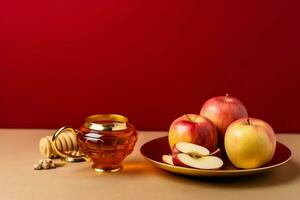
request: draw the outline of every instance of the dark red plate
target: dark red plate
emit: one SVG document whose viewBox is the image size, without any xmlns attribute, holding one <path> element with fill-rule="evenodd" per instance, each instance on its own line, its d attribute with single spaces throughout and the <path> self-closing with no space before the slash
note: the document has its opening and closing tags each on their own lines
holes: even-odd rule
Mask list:
<svg viewBox="0 0 300 200">
<path fill-rule="evenodd" d="M 232 165 L 228 159 L 222 158 L 224 162 L 224 166 L 220 169 L 216 170 L 206 170 L 189 168 L 183 167 L 173 166 L 162 162 L 162 156 L 166 154 L 167 155 L 171 153 L 168 141 L 168 136 L 162 137 L 148 142 L 143 145 L 140 150 L 145 159 L 149 161 L 153 165 L 165 170 L 168 171 L 180 174 L 194 176 L 237 176 L 250 175 L 259 173 L 264 172 L 284 164 L 290 160 L 292 154 L 289 148 L 283 144 L 277 141 L 275 153 L 272 160 L 268 164 L 264 166 L 259 168 L 249 169 L 240 169 L 236 168 Z"/>
</svg>

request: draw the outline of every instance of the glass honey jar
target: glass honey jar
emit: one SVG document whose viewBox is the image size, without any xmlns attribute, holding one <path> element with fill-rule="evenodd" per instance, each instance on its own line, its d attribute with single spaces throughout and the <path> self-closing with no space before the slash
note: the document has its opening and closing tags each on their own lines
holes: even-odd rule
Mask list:
<svg viewBox="0 0 300 200">
<path fill-rule="evenodd" d="M 85 122 L 81 125 L 79 129 L 75 129 L 68 127 L 62 127 L 54 134 L 52 139 L 53 147 L 57 153 L 59 155 L 67 160 L 76 161 L 84 159 L 93 162 L 92 168 L 97 172 L 108 171 L 118 171 L 122 169 L 122 161 L 133 151 L 137 138 L 137 132 L 134 126 L 128 122 L 128 120 L 125 116 L 114 114 L 106 114 L 102 115 L 93 115 L 86 118 Z M 76 137 L 77 142 L 80 149 L 84 155 L 75 156 L 59 151 L 57 144 L 57 137 L 66 130 L 70 131 L 77 136 Z"/>
</svg>

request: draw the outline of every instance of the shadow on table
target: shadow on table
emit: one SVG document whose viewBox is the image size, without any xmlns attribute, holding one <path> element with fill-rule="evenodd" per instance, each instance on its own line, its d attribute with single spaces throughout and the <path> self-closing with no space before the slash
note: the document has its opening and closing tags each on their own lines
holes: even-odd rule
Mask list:
<svg viewBox="0 0 300 200">
<path fill-rule="evenodd" d="M 193 177 L 175 174 L 158 169 L 160 175 L 178 182 L 187 183 L 193 183 L 197 182 L 202 185 L 212 185 L 221 187 L 240 188 L 249 188 L 266 187 L 270 187 L 294 181 L 300 177 L 300 166 L 292 160 L 282 166 L 264 173 L 253 175 L 237 177 Z"/>
<path fill-rule="evenodd" d="M 130 161 L 126 161 L 123 163 L 123 167 L 121 171 L 113 172 L 96 172 L 91 168 L 92 163 L 86 163 L 88 164 L 78 166 L 74 171 L 77 174 L 85 174 L 85 176 L 97 177 L 98 176 L 123 176 L 133 175 L 137 176 L 153 171 L 153 169 L 151 165 L 146 163 L 146 161 L 134 160 L 128 160 Z M 77 164 L 75 163 L 70 163 L 73 164 Z"/>
</svg>

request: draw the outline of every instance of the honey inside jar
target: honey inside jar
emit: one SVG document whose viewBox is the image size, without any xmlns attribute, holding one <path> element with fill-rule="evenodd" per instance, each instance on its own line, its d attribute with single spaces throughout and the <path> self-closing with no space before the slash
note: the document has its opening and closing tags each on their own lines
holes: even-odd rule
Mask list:
<svg viewBox="0 0 300 200">
<path fill-rule="evenodd" d="M 137 133 L 134 127 L 128 122 L 127 118 L 120 115 L 95 115 L 87 118 L 85 123 L 80 128 L 77 137 L 78 144 L 82 151 L 90 157 L 94 163 L 92 167 L 97 171 L 117 171 L 121 169 L 121 164 L 125 157 L 133 151 L 134 146 L 137 139 Z"/>
</svg>

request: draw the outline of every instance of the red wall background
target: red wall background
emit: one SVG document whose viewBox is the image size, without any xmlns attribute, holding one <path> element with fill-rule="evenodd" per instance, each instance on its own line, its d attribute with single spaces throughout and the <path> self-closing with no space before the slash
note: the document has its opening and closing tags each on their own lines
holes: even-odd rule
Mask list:
<svg viewBox="0 0 300 200">
<path fill-rule="evenodd" d="M 74 0 L 11 0 L 0 2 L 0 127 L 57 128 L 66 124 L 78 127 L 87 115 L 98 113 L 120 113 L 126 115 L 138 129 L 149 130 L 167 130 L 173 119 L 185 113 L 198 113 L 205 100 L 211 97 L 229 93 L 243 101 L 252 116 L 264 119 L 272 125 L 277 132 L 299 132 L 300 94 L 299 66 L 300 28 L 299 0 L 276 1 L 272 0 L 257 0 L 251 1 L 229 0 L 210 1 L 196 0 L 154 0 L 150 1 L 136 0 L 88 0 L 84 1 Z"/>
</svg>

